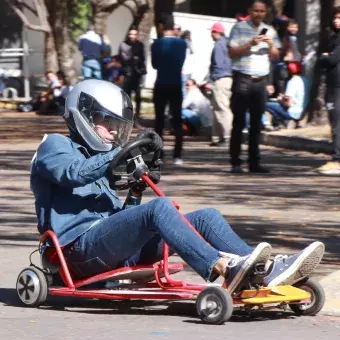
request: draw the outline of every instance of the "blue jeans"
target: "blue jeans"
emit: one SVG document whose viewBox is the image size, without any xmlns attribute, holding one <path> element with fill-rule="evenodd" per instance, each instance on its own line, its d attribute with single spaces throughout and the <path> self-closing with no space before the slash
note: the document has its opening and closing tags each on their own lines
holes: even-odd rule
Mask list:
<svg viewBox="0 0 340 340">
<path fill-rule="evenodd" d="M 269 120 L 268 120 L 266 115 L 264 114 L 263 113 L 261 120 L 262 125 L 264 126 L 270 124 Z M 246 113 L 246 124 L 245 128 L 250 128 L 250 114 L 248 110 Z"/>
<path fill-rule="evenodd" d="M 273 118 L 280 120 L 290 120 L 295 119 L 289 114 L 288 110 L 279 103 L 275 102 L 267 102 L 265 105 L 265 110 L 272 114 Z"/>
<path fill-rule="evenodd" d="M 84 79 L 89 78 L 103 79 L 102 78 L 102 74 L 101 65 L 99 61 L 95 59 L 91 59 L 87 60 L 83 60 L 82 65 L 82 75 Z"/>
<path fill-rule="evenodd" d="M 194 132 L 197 133 L 199 132 L 201 126 L 201 122 L 199 117 L 194 111 L 187 109 L 182 109 L 182 120 L 190 124 L 190 126 L 194 128 Z"/>
<path fill-rule="evenodd" d="M 183 99 L 185 98 L 187 94 L 186 85 L 187 81 L 191 78 L 191 74 L 182 74 L 182 85 Z"/>
<path fill-rule="evenodd" d="M 189 228 L 169 199 L 161 197 L 147 203 L 118 212 L 103 220 L 77 239 L 75 244 L 63 251 L 72 270 L 80 277 L 92 275 L 125 266 L 142 265 L 152 264 L 162 259 L 162 239 L 170 246 L 171 254 L 175 252 L 200 275 L 206 280 L 211 280 L 213 268 L 220 257 L 218 250 L 243 256 L 252 253 L 252 248 L 248 245 L 232 230 L 219 211 L 215 209 L 203 209 L 184 215 L 204 238 L 202 238 Z"/>
</svg>

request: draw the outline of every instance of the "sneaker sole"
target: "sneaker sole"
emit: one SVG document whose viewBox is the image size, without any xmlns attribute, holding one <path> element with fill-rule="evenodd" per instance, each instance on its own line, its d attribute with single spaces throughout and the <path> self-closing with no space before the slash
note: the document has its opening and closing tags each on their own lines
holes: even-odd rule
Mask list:
<svg viewBox="0 0 340 340">
<path fill-rule="evenodd" d="M 251 269 L 258 263 L 262 263 L 266 264 L 270 257 L 272 248 L 270 244 L 266 243 L 260 243 L 255 249 L 246 261 L 245 261 L 240 270 L 234 278 L 230 283 L 227 288 L 229 292 L 229 293 L 233 293 L 234 291 Z"/>
<path fill-rule="evenodd" d="M 305 249 L 305 250 L 297 259 L 290 268 L 270 282 L 268 285 L 268 287 L 279 285 L 291 285 L 307 277 L 311 273 L 313 272 L 316 267 L 321 261 L 324 254 L 325 248 L 324 244 L 320 242 L 315 242 Z"/>
<path fill-rule="evenodd" d="M 325 175 L 340 175 L 340 170 L 326 170 L 322 171 L 318 171 L 318 173 Z"/>
</svg>

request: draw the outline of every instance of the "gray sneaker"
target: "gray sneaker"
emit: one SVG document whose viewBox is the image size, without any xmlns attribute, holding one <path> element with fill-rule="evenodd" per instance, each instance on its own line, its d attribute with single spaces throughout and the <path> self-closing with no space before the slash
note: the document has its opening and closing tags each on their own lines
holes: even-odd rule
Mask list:
<svg viewBox="0 0 340 340">
<path fill-rule="evenodd" d="M 237 256 L 230 258 L 230 261 L 228 265 L 228 269 L 227 273 L 226 282 L 228 291 L 232 294 L 238 287 L 243 280 L 246 275 L 258 264 L 263 264 L 263 267 L 269 259 L 271 254 L 271 248 L 270 244 L 266 243 L 260 243 L 254 250 L 250 255 L 242 257 Z"/>
<path fill-rule="evenodd" d="M 280 255 L 276 256 L 268 271 L 269 274 L 264 278 L 263 283 L 266 286 L 270 287 L 280 285 L 291 285 L 305 278 L 314 271 L 315 267 L 320 263 L 322 258 L 324 254 L 325 248 L 324 244 L 320 242 L 315 242 L 303 250 L 299 253 L 291 256 L 284 255 Z"/>
</svg>

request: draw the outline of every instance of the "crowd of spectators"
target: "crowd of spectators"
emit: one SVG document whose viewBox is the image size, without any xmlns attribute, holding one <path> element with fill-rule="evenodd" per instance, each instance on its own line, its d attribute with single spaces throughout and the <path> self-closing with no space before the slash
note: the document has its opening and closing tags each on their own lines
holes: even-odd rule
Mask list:
<svg viewBox="0 0 340 340">
<path fill-rule="evenodd" d="M 153 90 L 153 100 L 155 112 L 155 131 L 163 137 L 166 115 L 171 117 L 171 132 L 175 137 L 173 160 L 175 165 L 182 165 L 182 152 L 184 135 L 209 135 L 211 147 L 229 147 L 231 160 L 231 171 L 235 173 L 243 172 L 240 160 L 242 136 L 245 131 L 249 133 L 248 167 L 250 172 L 269 172 L 260 163 L 259 140 L 261 128 L 269 131 L 286 128 L 291 120 L 297 124 L 304 114 L 309 100 L 309 85 L 304 73 L 304 57 L 299 50 L 297 34 L 299 30 L 298 22 L 291 18 L 275 18 L 272 26 L 264 22 L 267 11 L 266 1 L 254 0 L 248 10 L 247 15 L 237 14 L 237 22 L 232 28 L 229 36 L 226 36 L 224 24 L 217 22 L 211 28 L 211 37 L 215 44 L 212 50 L 209 71 L 204 81 L 199 83 L 193 78 L 195 63 L 194 47 L 191 38 L 192 32 L 188 30 L 182 31 L 182 27 L 175 23 L 172 15 L 163 15 L 157 26 L 158 37 L 151 45 L 151 63 L 157 74 Z M 135 126 L 140 127 L 139 120 L 141 113 L 141 86 L 143 78 L 147 73 L 145 52 L 145 46 L 139 39 L 138 28 L 133 26 L 129 29 L 126 39 L 120 43 L 117 53 L 112 53 L 108 38 L 95 32 L 92 26 L 79 39 L 78 47 L 82 55 L 82 77 L 103 79 L 113 83 L 120 87 L 130 96 L 134 96 L 135 104 Z M 62 113 L 66 95 L 72 89 L 67 83 L 62 72 L 46 72 L 48 87 L 39 97 L 34 104 L 34 108 L 43 113 L 55 110 Z M 330 111 L 336 148 L 338 150 L 338 120 L 333 108 L 337 102 L 337 95 L 330 80 L 328 86 L 327 107 Z M 337 29 L 333 22 L 334 35 L 330 43 L 329 51 L 324 53 L 320 61 L 321 65 L 329 71 L 328 79 L 333 79 L 331 69 L 337 62 L 332 51 L 337 48 Z M 339 167 L 338 156 L 339 152 L 335 151 L 336 163 Z"/>
</svg>

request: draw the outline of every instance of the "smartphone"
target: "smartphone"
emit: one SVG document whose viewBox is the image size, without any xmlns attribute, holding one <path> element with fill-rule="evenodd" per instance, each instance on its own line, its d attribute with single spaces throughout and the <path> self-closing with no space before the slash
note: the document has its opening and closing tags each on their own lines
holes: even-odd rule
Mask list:
<svg viewBox="0 0 340 340">
<path fill-rule="evenodd" d="M 263 28 L 260 33 L 259 35 L 266 35 L 266 34 L 268 30 L 267 28 Z"/>
</svg>

